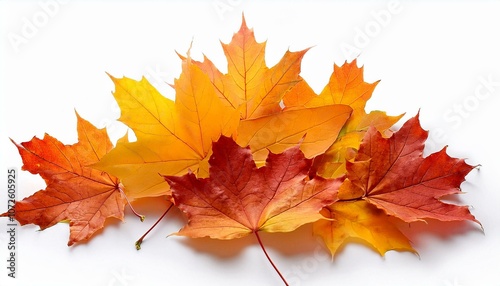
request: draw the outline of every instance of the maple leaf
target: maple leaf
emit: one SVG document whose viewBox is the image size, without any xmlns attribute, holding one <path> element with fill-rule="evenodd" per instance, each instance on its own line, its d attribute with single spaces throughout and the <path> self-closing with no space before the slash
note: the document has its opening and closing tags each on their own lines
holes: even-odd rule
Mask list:
<svg viewBox="0 0 500 286">
<path fill-rule="evenodd" d="M 470 212 L 467 206 L 461 206 L 445 203 L 439 198 L 460 193 L 459 187 L 467 175 L 474 167 L 469 165 L 462 159 L 453 158 L 446 154 L 445 148 L 424 158 L 422 154 L 428 133 L 422 129 L 417 115 L 409 120 L 389 138 L 385 138 L 374 128 L 370 128 L 366 133 L 358 151 L 353 160 L 347 162 L 347 178 L 340 187 L 338 196 L 343 205 L 334 204 L 322 214 L 335 220 L 341 216 L 341 220 L 324 223 L 315 226 L 315 233 L 323 237 L 333 255 L 337 249 L 340 242 L 347 238 L 360 238 L 370 243 L 382 254 L 391 249 L 413 250 L 394 228 L 385 224 L 380 213 L 367 210 L 360 212 L 360 201 L 380 209 L 387 215 L 392 216 L 406 222 L 425 221 L 425 219 L 433 219 L 443 221 L 458 221 L 469 220 L 479 223 Z M 349 228 L 355 224 L 362 225 L 367 231 L 353 233 Z M 362 215 L 364 222 L 358 222 Z"/>
<path fill-rule="evenodd" d="M 350 106 L 353 110 L 345 125 L 342 128 L 336 141 L 319 157 L 315 161 L 315 167 L 319 175 L 330 178 L 342 176 L 345 172 L 346 153 L 351 148 L 357 149 L 365 133 L 370 126 L 375 126 L 378 130 L 386 135 L 391 135 L 389 128 L 397 122 L 403 116 L 387 116 L 385 112 L 379 111 L 373 111 L 367 114 L 365 111 L 366 102 L 370 99 L 374 89 L 378 83 L 365 83 L 363 76 L 363 67 L 358 67 L 356 59 L 349 63 L 345 63 L 341 66 L 334 65 L 334 70 L 327 84 L 319 95 L 316 95 L 309 85 L 304 81 L 300 82 L 296 85 L 284 96 L 283 101 L 286 107 L 285 110 L 289 110 L 341 104 Z"/>
<path fill-rule="evenodd" d="M 174 176 L 165 176 L 172 189 L 172 196 L 176 205 L 187 215 L 189 223 L 176 234 L 191 237 L 207 237 L 221 239 L 232 239 L 237 238 L 260 231 L 273 232 L 286 232 L 291 231 L 304 224 L 324 218 L 319 212 L 323 207 L 332 203 L 336 200 L 337 190 L 343 180 L 337 179 L 326 179 L 319 177 L 308 178 L 312 160 L 305 158 L 298 146 L 287 149 L 284 153 L 276 154 L 270 153 L 264 166 L 260 168 L 256 166 L 249 148 L 242 148 L 229 138 L 221 137 L 218 142 L 213 143 L 213 154 L 209 160 L 210 168 L 210 176 L 206 178 L 196 178 L 192 172 L 180 177 Z"/>
<path fill-rule="evenodd" d="M 363 81 L 363 67 L 358 68 L 356 59 L 349 63 L 345 62 L 341 67 L 334 65 L 334 70 L 327 84 L 319 95 L 314 94 L 314 92 L 310 91 L 307 85 L 299 86 L 301 93 L 292 92 L 287 94 L 283 101 L 286 107 L 296 107 L 298 106 L 309 107 L 321 106 L 335 104 L 346 104 L 352 107 L 357 121 L 361 120 L 362 116 L 366 114 L 364 110 L 367 100 L 370 99 L 374 89 L 378 82 L 370 84 Z"/>
<path fill-rule="evenodd" d="M 34 223 L 43 230 L 61 221 L 69 221 L 70 231 L 69 246 L 81 241 L 89 239 L 95 232 L 102 228 L 106 219 L 112 217 L 123 220 L 125 200 L 120 191 L 120 183 L 118 178 L 87 166 L 98 161 L 113 147 L 105 130 L 96 128 L 77 114 L 77 120 L 78 142 L 72 145 L 65 145 L 46 133 L 42 140 L 35 137 L 30 141 L 19 144 L 15 143 L 23 160 L 23 169 L 35 174 L 39 174 L 45 181 L 48 187 L 16 203 L 14 207 L 15 219 L 22 225 Z M 8 212 L 1 215 L 8 216 Z"/>
<path fill-rule="evenodd" d="M 209 161 L 210 166 L 208 178 L 197 178 L 192 172 L 181 177 L 165 176 L 172 189 L 172 196 L 177 207 L 188 216 L 188 224 L 175 234 L 194 238 L 206 236 L 217 239 L 234 239 L 253 233 L 269 261 L 286 285 L 288 284 L 283 276 L 267 254 L 258 232 L 290 232 L 304 224 L 325 218 L 319 212 L 324 207 L 335 201 L 337 190 L 343 180 L 337 179 L 326 179 L 319 177 L 309 177 L 312 160 L 306 159 L 298 146 L 292 147 L 279 154 L 269 153 L 265 166 L 258 168 L 254 162 L 250 148 L 242 148 L 230 138 L 222 137 L 213 146 L 213 154 Z"/>
<path fill-rule="evenodd" d="M 280 153 L 301 141 L 300 148 L 307 158 L 312 158 L 323 153 L 335 142 L 342 127 L 350 116 L 352 111 L 351 107 L 344 105 L 337 104 L 335 105 L 325 106 L 314 108 L 308 108 L 284 111 L 279 113 L 254 119 L 246 120 L 241 121 L 237 131 L 237 143 L 241 146 L 250 146 L 255 160 L 259 165 L 263 164 L 269 152 Z"/>
<path fill-rule="evenodd" d="M 224 74 L 205 56 L 203 62 L 192 61 L 208 75 L 223 103 L 241 112 L 241 120 L 237 131 L 236 142 L 241 146 L 250 146 L 255 160 L 259 166 L 263 164 L 269 151 L 280 153 L 302 140 L 300 145 L 307 158 L 311 158 L 325 152 L 337 138 L 341 129 L 351 115 L 353 109 L 343 104 L 333 104 L 309 106 L 304 106 L 295 110 L 283 110 L 280 104 L 282 100 L 294 86 L 305 81 L 299 76 L 301 60 L 308 49 L 296 52 L 287 51 L 280 61 L 271 68 L 267 68 L 264 56 L 266 42 L 258 43 L 255 38 L 253 30 L 248 28 L 243 17 L 240 29 L 233 37 L 229 44 L 221 44 L 228 61 L 228 73 Z M 181 56 L 183 60 L 188 58 Z"/>
<path fill-rule="evenodd" d="M 140 82 L 127 78 L 117 79 L 112 77 L 116 87 L 114 95 L 122 111 L 120 120 L 129 126 L 135 133 L 138 141 L 120 143 L 98 163 L 93 166 L 121 178 L 126 188 L 126 193 L 129 198 L 153 197 L 169 194 L 169 187 L 158 173 L 175 175 L 187 173 L 188 168 L 202 175 L 206 172 L 208 157 L 211 151 L 211 144 L 222 135 L 230 136 L 235 132 L 239 118 L 238 112 L 223 105 L 216 95 L 212 85 L 207 76 L 188 59 L 183 62 L 183 70 L 181 76 L 175 82 L 176 98 L 175 102 L 163 96 L 144 78 Z"/>
<path fill-rule="evenodd" d="M 352 202 L 348 201 L 339 201 L 322 210 L 323 216 L 334 220 L 322 220 L 313 224 L 313 232 L 321 235 L 326 245 L 333 255 L 341 246 L 350 241 L 361 241 L 374 248 L 380 255 L 384 255 L 388 250 L 397 250 L 415 252 L 408 239 L 404 235 L 388 218 L 387 214 L 364 200 L 357 200 Z"/>
<path fill-rule="evenodd" d="M 222 47 L 228 62 L 228 74 L 221 73 L 209 59 L 205 57 L 203 62 L 194 61 L 209 77 L 214 86 L 221 101 L 226 105 L 241 111 L 241 119 L 252 119 L 280 112 L 282 108 L 280 104 L 283 97 L 289 89 L 302 80 L 299 75 L 300 71 L 301 61 L 308 49 L 296 52 L 287 51 L 280 61 L 274 67 L 268 68 L 265 62 L 265 52 L 266 42 L 258 43 L 255 38 L 253 30 L 248 28 L 243 16 L 241 26 L 238 32 L 234 34 L 229 44 L 222 43 Z"/>
</svg>

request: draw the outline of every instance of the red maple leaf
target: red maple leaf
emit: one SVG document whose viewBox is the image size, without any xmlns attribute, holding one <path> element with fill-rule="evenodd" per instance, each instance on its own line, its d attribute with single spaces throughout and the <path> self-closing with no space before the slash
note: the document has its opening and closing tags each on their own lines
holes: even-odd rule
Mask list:
<svg viewBox="0 0 500 286">
<path fill-rule="evenodd" d="M 14 209 L 15 219 L 22 225 L 33 223 L 39 226 L 43 230 L 61 221 L 69 221 L 70 231 L 69 245 L 88 239 L 98 230 L 102 228 L 107 217 L 113 217 L 123 220 L 125 200 L 120 191 L 120 184 L 117 178 L 106 173 L 87 166 L 97 162 L 113 147 L 104 129 L 98 129 L 77 114 L 77 120 L 78 142 L 72 145 L 65 145 L 53 137 L 47 134 L 41 139 L 35 137 L 30 141 L 19 144 L 15 143 L 23 160 L 23 170 L 27 170 L 34 174 L 38 174 L 45 180 L 47 187 L 20 201 L 16 202 Z M 11 213 L 6 212 L 0 216 L 7 216 Z"/>
<path fill-rule="evenodd" d="M 314 231 L 324 239 L 333 255 L 346 240 L 355 238 L 363 240 L 375 248 L 381 254 L 392 249 L 414 251 L 406 237 L 387 219 L 387 215 L 395 217 L 407 222 L 422 221 L 428 219 L 434 219 L 442 221 L 458 221 L 469 220 L 479 223 L 470 212 L 468 207 L 442 202 L 441 197 L 462 193 L 459 188 L 465 177 L 474 167 L 463 160 L 451 157 L 446 152 L 446 147 L 440 151 L 423 158 L 423 152 L 428 133 L 421 128 L 418 116 L 407 121 L 402 127 L 389 138 L 385 138 L 372 126 L 365 135 L 358 151 L 346 165 L 347 177 L 339 189 L 339 201 L 324 209 L 322 213 L 332 221 L 321 221 L 315 224 Z"/>
</svg>

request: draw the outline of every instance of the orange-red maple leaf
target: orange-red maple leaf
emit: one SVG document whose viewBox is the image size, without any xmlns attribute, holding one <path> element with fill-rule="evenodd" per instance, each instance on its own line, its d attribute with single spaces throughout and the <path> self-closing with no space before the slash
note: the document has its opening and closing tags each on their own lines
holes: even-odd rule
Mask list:
<svg viewBox="0 0 500 286">
<path fill-rule="evenodd" d="M 424 158 L 422 154 L 428 132 L 422 129 L 417 116 L 405 122 L 400 130 L 396 132 L 389 138 L 385 138 L 374 128 L 370 128 L 365 135 L 358 151 L 353 160 L 347 162 L 347 178 L 340 187 L 338 195 L 343 204 L 341 210 L 333 204 L 325 215 L 334 220 L 315 227 L 315 232 L 324 237 L 328 241 L 334 241 L 335 245 L 328 245 L 333 254 L 339 246 L 337 242 L 342 240 L 338 235 L 344 235 L 351 233 L 345 230 L 346 226 L 352 227 L 352 223 L 339 224 L 337 218 L 340 214 L 345 221 L 349 217 L 338 212 L 352 212 L 351 220 L 359 219 L 359 201 L 361 200 L 384 211 L 386 215 L 392 216 L 407 222 L 422 221 L 428 219 L 433 219 L 443 221 L 458 221 L 467 220 L 478 222 L 470 212 L 467 206 L 462 206 L 446 203 L 440 200 L 444 196 L 460 193 L 460 184 L 464 181 L 466 176 L 474 167 L 468 164 L 462 159 L 453 158 L 446 154 L 446 148 Z M 385 236 L 378 236 L 384 239 L 391 237 L 398 241 L 397 247 L 382 243 L 378 246 L 368 240 L 374 239 L 374 233 L 380 233 L 381 228 L 376 225 L 380 223 L 380 214 L 372 212 L 363 214 L 366 220 L 375 220 L 375 215 L 379 217 L 376 224 L 364 224 L 368 228 L 373 227 L 373 232 L 367 232 L 363 235 L 358 233 L 350 236 L 363 239 L 373 245 L 382 254 L 391 249 L 404 249 L 412 251 L 411 246 L 402 240 L 400 233 L 393 230 L 385 231 Z M 338 240 L 330 239 L 333 235 Z"/>
<path fill-rule="evenodd" d="M 464 181 L 466 175 L 475 167 L 467 164 L 463 159 L 453 158 L 446 154 L 446 148 L 425 158 L 421 157 L 428 132 L 421 129 L 418 117 L 414 117 L 406 122 L 401 129 L 388 139 L 384 138 L 373 127 L 366 135 L 354 161 L 347 163 L 347 178 L 352 182 L 350 186 L 363 190 L 365 200 L 384 210 L 389 214 L 397 217 L 407 222 L 411 222 L 430 218 L 444 221 L 465 220 L 477 221 L 470 213 L 468 207 L 444 203 L 438 199 L 448 195 L 460 193 L 459 185 Z"/>
<path fill-rule="evenodd" d="M 104 129 L 98 129 L 77 114 L 77 120 L 78 142 L 72 145 L 65 145 L 56 139 L 47 134 L 41 140 L 35 137 L 30 141 L 19 144 L 15 143 L 23 160 L 24 164 L 22 168 L 34 174 L 39 174 L 45 181 L 48 187 L 16 203 L 14 207 L 15 218 L 21 225 L 28 224 L 37 224 L 42 230 L 62 221 L 69 221 L 70 231 L 69 245 L 88 239 L 98 230 L 102 228 L 106 219 L 112 217 L 123 220 L 125 200 L 119 189 L 120 184 L 118 178 L 87 166 L 97 162 L 113 147 Z M 7 216 L 8 212 L 1 215 Z"/>
<path fill-rule="evenodd" d="M 319 177 L 310 178 L 309 173 L 312 161 L 305 158 L 298 146 L 287 149 L 284 153 L 276 154 L 270 153 L 264 167 L 257 168 L 249 148 L 241 148 L 231 138 L 221 137 L 219 141 L 213 144 L 213 154 L 210 159 L 210 178 L 196 178 L 192 172 L 181 177 L 171 176 L 165 176 L 171 187 L 175 204 L 188 216 L 188 224 L 176 234 L 191 237 L 206 237 L 221 239 L 233 239 L 261 231 L 270 232 L 286 232 L 291 231 L 304 224 L 324 218 L 319 212 L 325 206 L 330 204 L 336 200 L 337 190 L 342 180 L 338 179 L 326 179 Z"/>
</svg>

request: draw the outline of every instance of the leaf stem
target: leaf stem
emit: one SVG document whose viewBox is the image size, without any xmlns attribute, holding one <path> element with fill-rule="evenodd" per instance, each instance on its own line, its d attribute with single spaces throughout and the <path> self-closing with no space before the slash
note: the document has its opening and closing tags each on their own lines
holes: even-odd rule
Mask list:
<svg viewBox="0 0 500 286">
<path fill-rule="evenodd" d="M 147 231 L 147 232 L 142 235 L 135 243 L 136 249 L 139 250 L 141 249 L 141 245 L 144 239 L 152 229 L 156 227 L 156 226 L 165 216 L 170 210 L 173 206 L 173 203 L 170 203 L 170 205 L 167 209 L 160 217 Z"/>
<path fill-rule="evenodd" d="M 118 187 L 119 190 L 125 199 L 129 207 L 135 216 L 137 216 L 140 220 L 142 223 L 145 219 L 145 216 L 140 214 L 136 211 L 135 210 L 131 204 L 128 198 L 124 192 L 123 189 L 123 185 L 120 183 Z"/>
<path fill-rule="evenodd" d="M 262 242 L 258 233 L 258 231 L 254 231 L 255 236 L 256 236 L 260 246 L 268 260 L 280 277 L 286 286 L 290 286 L 289 285 L 284 277 L 273 262 L 269 255 L 268 254 Z"/>
</svg>

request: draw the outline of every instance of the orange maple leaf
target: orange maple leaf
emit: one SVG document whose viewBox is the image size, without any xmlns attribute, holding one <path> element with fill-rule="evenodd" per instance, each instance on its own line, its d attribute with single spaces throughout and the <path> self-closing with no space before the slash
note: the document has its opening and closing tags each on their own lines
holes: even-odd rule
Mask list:
<svg viewBox="0 0 500 286">
<path fill-rule="evenodd" d="M 39 174 L 45 181 L 48 187 L 16 203 L 14 207 L 15 218 L 21 225 L 33 223 L 39 226 L 43 230 L 61 221 L 69 221 L 70 231 L 69 246 L 81 241 L 89 239 L 95 232 L 102 228 L 106 219 L 112 217 L 123 220 L 125 200 L 120 191 L 120 183 L 118 178 L 87 166 L 97 162 L 113 147 L 105 130 L 96 128 L 77 114 L 77 120 L 78 142 L 72 145 L 65 145 L 46 133 L 42 140 L 35 137 L 30 141 L 19 145 L 12 141 L 17 147 L 24 163 L 22 168 L 34 174 Z M 7 212 L 1 216 L 9 216 Z"/>
<path fill-rule="evenodd" d="M 315 161 L 315 167 L 321 176 L 330 178 L 342 176 L 346 172 L 345 167 L 345 158 L 348 151 L 353 148 L 357 149 L 365 133 L 370 126 L 374 126 L 378 130 L 386 135 L 391 135 L 389 128 L 397 122 L 403 116 L 387 116 L 385 112 L 379 111 L 373 111 L 367 114 L 365 110 L 366 103 L 370 98 L 378 82 L 372 83 L 365 83 L 363 76 L 363 67 L 358 67 L 356 59 L 349 63 L 345 63 L 341 66 L 334 65 L 334 70 L 327 84 L 319 95 L 316 95 L 309 85 L 304 81 L 300 82 L 296 85 L 284 96 L 283 101 L 286 107 L 285 110 L 289 110 L 341 104 L 350 106 L 353 111 L 346 123 L 342 128 L 336 141 L 319 157 Z"/>
<path fill-rule="evenodd" d="M 446 203 L 440 200 L 443 196 L 461 193 L 459 187 L 467 175 L 474 167 L 469 165 L 462 159 L 453 158 L 446 154 L 446 148 L 423 159 L 422 154 L 428 132 L 422 129 L 417 116 L 407 121 L 398 132 L 394 133 L 390 138 L 385 138 L 374 128 L 370 128 L 366 133 L 358 151 L 353 160 L 347 162 L 347 178 L 339 189 L 339 201 L 323 211 L 323 215 L 334 220 L 315 225 L 315 233 L 324 238 L 333 255 L 343 241 L 350 238 L 360 238 L 372 245 L 382 254 L 391 249 L 407 250 L 414 251 L 409 242 L 383 217 L 388 215 L 409 223 L 429 219 L 444 221 L 456 221 L 469 220 L 479 223 L 470 212 L 467 206 L 459 206 Z M 365 231 L 351 231 L 352 225 L 363 225 Z M 383 211 L 384 215 L 374 211 L 373 206 Z M 360 212 L 361 206 L 365 206 L 364 210 Z M 364 221 L 360 223 L 362 216 Z"/>
<path fill-rule="evenodd" d="M 280 153 L 302 140 L 301 149 L 308 159 L 324 152 L 337 140 L 337 136 L 347 120 L 351 116 L 352 108 L 344 104 L 318 104 L 314 106 L 303 106 L 294 110 L 283 110 L 281 105 L 282 101 L 295 86 L 305 81 L 299 76 L 301 61 L 308 49 L 296 52 L 287 51 L 280 61 L 271 68 L 267 68 L 264 56 L 266 42 L 258 43 L 255 38 L 253 30 L 248 28 L 243 17 L 241 28 L 233 37 L 229 44 L 221 44 L 228 61 L 228 73 L 224 74 L 205 56 L 203 62 L 192 61 L 208 75 L 217 92 L 218 96 L 224 104 L 240 111 L 241 120 L 235 138 L 237 143 L 241 146 L 250 146 L 255 160 L 259 166 L 263 164 L 269 151 Z"/>
<path fill-rule="evenodd" d="M 349 106 L 339 104 L 312 108 L 307 108 L 283 111 L 271 115 L 249 120 L 242 120 L 238 126 L 236 142 L 241 146 L 249 146 L 253 153 L 254 159 L 259 165 L 263 164 L 269 152 L 280 153 L 301 141 L 300 148 L 307 158 L 312 158 L 325 152 L 337 139 L 339 133 L 351 114 L 352 110 Z"/>
<path fill-rule="evenodd" d="M 265 52 L 266 42 L 258 43 L 255 38 L 253 30 L 248 28 L 243 16 L 241 27 L 238 32 L 234 34 L 230 44 L 221 43 L 228 62 L 228 74 L 222 74 L 209 59 L 205 57 L 203 62 L 193 61 L 210 77 L 219 97 L 224 104 L 235 109 L 241 109 L 241 119 L 251 119 L 276 113 L 281 111 L 280 101 L 289 89 L 302 80 L 299 75 L 301 65 L 301 61 L 308 49 L 296 52 L 287 51 L 280 61 L 274 67 L 268 68 L 265 62 Z"/>
</svg>

